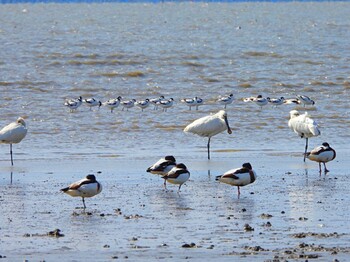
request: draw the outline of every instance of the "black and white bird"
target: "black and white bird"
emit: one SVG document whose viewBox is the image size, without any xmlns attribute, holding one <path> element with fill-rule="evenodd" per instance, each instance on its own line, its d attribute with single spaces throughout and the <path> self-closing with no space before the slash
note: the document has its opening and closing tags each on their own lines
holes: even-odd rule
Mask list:
<svg viewBox="0 0 350 262">
<path fill-rule="evenodd" d="M 170 155 L 169 155 L 162 158 L 155 163 L 146 170 L 146 171 L 150 173 L 164 176 L 165 175 L 174 167 L 176 166 L 176 160 L 174 156 Z"/>
<path fill-rule="evenodd" d="M 279 106 L 280 105 L 284 104 L 285 100 L 285 98 L 284 97 L 276 98 L 271 98 L 267 97 L 268 103 L 269 103 L 275 107 Z"/>
<path fill-rule="evenodd" d="M 82 97 L 80 96 L 79 98 L 75 99 L 69 99 L 65 101 L 64 105 L 68 107 L 70 110 L 70 112 L 72 112 L 78 108 L 82 103 Z"/>
<path fill-rule="evenodd" d="M 305 95 L 296 95 L 296 97 L 300 102 L 301 103 L 305 106 L 304 107 L 307 105 L 314 105 L 315 103 L 316 102 L 309 97 Z"/>
<path fill-rule="evenodd" d="M 233 94 L 231 94 L 227 96 L 224 96 L 218 99 L 218 103 L 222 105 L 224 105 L 225 110 L 227 106 L 227 105 L 232 103 L 234 99 Z"/>
<path fill-rule="evenodd" d="M 4 127 L 0 130 L 0 143 L 5 144 L 10 144 L 10 150 L 11 164 L 13 167 L 13 159 L 12 144 L 16 144 L 21 142 L 25 137 L 27 133 L 27 129 L 26 124 L 23 118 L 19 117 L 16 121 L 9 124 Z"/>
<path fill-rule="evenodd" d="M 163 108 L 163 112 L 166 112 L 168 108 L 172 107 L 174 102 L 174 99 L 172 98 L 168 99 L 164 99 L 158 102 L 158 105 L 162 107 Z"/>
<path fill-rule="evenodd" d="M 324 172 L 326 173 L 330 171 L 326 168 L 326 163 L 335 159 L 336 155 L 336 151 L 332 148 L 330 146 L 327 142 L 324 142 L 322 145 L 315 148 L 311 151 L 306 153 L 306 157 L 310 160 L 314 161 L 319 163 L 319 169 L 320 175 L 322 171 L 321 167 L 321 163 L 323 163 L 324 167 Z"/>
<path fill-rule="evenodd" d="M 141 112 L 142 111 L 147 108 L 150 104 L 150 100 L 148 98 L 144 100 L 139 100 L 135 102 L 135 105 L 140 108 L 141 108 Z"/>
<path fill-rule="evenodd" d="M 170 182 L 168 183 L 179 185 L 178 192 L 180 192 L 181 186 L 188 180 L 190 176 L 190 172 L 188 171 L 186 166 L 182 163 L 178 164 L 174 167 L 164 176 L 161 177 L 164 179 L 164 186 L 166 190 L 166 182 Z"/>
<path fill-rule="evenodd" d="M 297 110 L 293 110 L 291 111 L 290 112 L 290 120 L 288 121 L 288 125 L 290 129 L 294 131 L 299 136 L 306 139 L 306 142 L 304 156 L 304 163 L 308 146 L 308 140 L 309 138 L 319 136 L 321 133 L 318 124 L 314 120 L 310 118 L 307 112 L 303 113 L 305 114 L 300 114 Z"/>
<path fill-rule="evenodd" d="M 71 184 L 71 185 L 65 188 L 61 189 L 61 191 L 73 197 L 82 197 L 83 206 L 85 211 L 86 206 L 85 203 L 85 198 L 92 197 L 98 194 L 102 191 L 102 185 L 96 180 L 95 175 L 89 174 L 91 175 L 88 175 L 83 179 Z"/>
<path fill-rule="evenodd" d="M 216 177 L 216 180 L 230 185 L 233 186 L 237 186 L 238 192 L 238 198 L 240 195 L 240 187 L 248 185 L 254 183 L 257 177 L 257 176 L 250 163 L 244 163 L 241 168 L 238 168 L 230 170 L 226 172 L 222 175 Z"/>
<path fill-rule="evenodd" d="M 98 106 L 98 108 L 100 108 L 102 104 L 102 102 L 94 98 L 87 98 L 89 99 L 85 99 L 82 101 L 86 103 L 86 104 L 90 109 L 91 111 L 92 107 L 94 107 Z"/>
<path fill-rule="evenodd" d="M 154 110 L 157 110 L 158 108 L 159 103 L 160 101 L 165 99 L 166 98 L 162 95 L 157 98 L 154 98 L 150 99 L 150 103 L 154 105 Z"/>
<path fill-rule="evenodd" d="M 122 111 L 124 111 L 125 107 L 128 112 L 128 109 L 134 107 L 136 100 L 134 99 L 129 100 L 121 101 L 121 105 L 123 106 Z"/>
<path fill-rule="evenodd" d="M 122 98 L 123 97 L 119 96 L 118 97 L 114 99 L 110 99 L 105 102 L 104 102 L 101 104 L 107 107 L 111 110 L 111 114 L 112 113 L 114 109 L 118 107 L 120 104 L 120 102 Z"/>
</svg>

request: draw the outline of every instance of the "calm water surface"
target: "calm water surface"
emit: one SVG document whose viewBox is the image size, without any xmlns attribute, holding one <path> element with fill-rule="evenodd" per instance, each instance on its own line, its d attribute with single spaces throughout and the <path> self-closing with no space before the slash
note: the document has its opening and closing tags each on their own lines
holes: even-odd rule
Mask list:
<svg viewBox="0 0 350 262">
<path fill-rule="evenodd" d="M 1 126 L 13 121 L 19 116 L 27 117 L 28 135 L 22 143 L 14 147 L 15 158 L 28 159 L 53 158 L 128 157 L 170 154 L 196 158 L 205 158 L 206 139 L 182 133 L 182 129 L 193 120 L 223 108 L 215 102 L 219 96 L 234 93 L 235 101 L 227 110 L 234 135 L 221 134 L 212 139 L 212 147 L 217 157 L 230 158 L 235 150 L 303 152 L 304 142 L 288 128 L 289 111 L 295 108 L 292 104 L 274 108 L 268 105 L 261 110 L 255 105 L 241 102 L 243 97 L 258 95 L 291 98 L 298 94 L 308 95 L 316 101 L 315 106 L 306 109 L 321 126 L 322 136 L 310 140 L 310 148 L 326 141 L 340 151 L 349 149 L 350 31 L 349 3 L 178 3 L 152 4 L 145 3 L 127 4 L 20 4 L 0 6 L 0 97 Z M 138 108 L 133 108 L 126 112 L 118 108 L 111 114 L 107 108 L 91 111 L 84 104 L 73 114 L 63 106 L 65 99 L 80 96 L 84 98 L 94 97 L 103 101 L 120 96 L 126 99 L 152 98 L 161 95 L 174 98 L 176 103 L 168 112 L 156 111 L 150 107 L 143 112 Z M 182 97 L 202 97 L 206 104 L 197 111 L 189 111 L 187 107 L 179 102 Z M 8 161 L 8 147 L 3 144 L 1 161 Z M 296 108 L 305 111 L 301 105 Z"/>
</svg>

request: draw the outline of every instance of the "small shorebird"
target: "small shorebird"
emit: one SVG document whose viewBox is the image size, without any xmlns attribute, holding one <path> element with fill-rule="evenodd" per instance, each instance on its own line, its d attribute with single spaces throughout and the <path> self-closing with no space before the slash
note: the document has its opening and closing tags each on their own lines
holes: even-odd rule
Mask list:
<svg viewBox="0 0 350 262">
<path fill-rule="evenodd" d="M 274 106 L 277 107 L 278 105 L 282 105 L 284 103 L 285 99 L 284 97 L 276 98 L 271 98 L 267 97 L 268 103 L 269 103 Z"/>
<path fill-rule="evenodd" d="M 309 97 L 305 95 L 296 95 L 297 99 L 304 105 L 304 107 L 307 105 L 313 105 L 315 104 L 314 100 L 313 100 Z"/>
<path fill-rule="evenodd" d="M 164 176 L 165 175 L 174 167 L 176 166 L 176 161 L 174 157 L 175 156 L 169 155 L 162 158 L 156 162 L 156 163 L 149 167 L 146 171 L 150 173 Z"/>
<path fill-rule="evenodd" d="M 210 143 L 211 137 L 212 137 L 226 130 L 230 135 L 232 132 L 229 125 L 227 117 L 227 113 L 223 110 L 220 110 L 218 113 L 200 118 L 196 120 L 190 124 L 185 127 L 184 132 L 187 132 L 195 134 L 204 137 L 208 137 L 208 142 L 207 146 L 208 152 L 208 159 L 210 159 Z"/>
<path fill-rule="evenodd" d="M 73 197 L 82 197 L 83 206 L 85 211 L 86 206 L 84 198 L 88 197 L 92 197 L 98 194 L 102 191 L 102 185 L 96 180 L 95 175 L 90 175 L 85 176 L 87 177 L 83 179 L 71 184 L 71 185 L 65 188 L 61 189 L 61 191 Z"/>
<path fill-rule="evenodd" d="M 10 148 L 11 164 L 13 167 L 13 159 L 12 144 L 15 144 L 21 142 L 24 137 L 26 136 L 27 132 L 26 124 L 23 118 L 19 117 L 16 121 L 9 124 L 4 127 L 0 130 L 0 143 L 9 144 L 10 144 Z"/>
<path fill-rule="evenodd" d="M 136 101 L 135 104 L 137 107 L 141 108 L 142 112 L 144 112 L 142 111 L 150 105 L 150 100 L 147 98 L 148 99 Z"/>
<path fill-rule="evenodd" d="M 237 186 L 238 192 L 238 198 L 240 195 L 240 188 L 241 186 L 245 186 L 252 183 L 256 180 L 257 176 L 250 163 L 244 163 L 241 168 L 233 169 L 226 172 L 222 175 L 216 177 L 216 180 L 233 186 Z"/>
<path fill-rule="evenodd" d="M 196 106 L 196 102 L 195 98 L 184 98 L 180 100 L 182 101 L 181 102 L 187 105 L 188 107 L 189 105 L 189 109 L 190 111 L 193 106 Z"/>
<path fill-rule="evenodd" d="M 78 108 L 82 103 L 82 98 L 81 96 L 77 99 L 69 99 L 65 101 L 64 105 L 67 106 L 70 110 L 70 112 L 72 112 Z"/>
<path fill-rule="evenodd" d="M 98 106 L 98 108 L 100 108 L 102 104 L 102 102 L 98 100 L 97 100 L 94 98 L 87 98 L 89 99 L 84 99 L 83 102 L 85 102 L 88 107 L 89 105 L 89 107 L 91 111 L 92 107 Z"/>
<path fill-rule="evenodd" d="M 114 109 L 118 107 L 122 98 L 123 97 L 119 96 L 115 99 L 110 99 L 107 101 L 101 104 L 108 107 L 111 111 L 111 113 L 112 113 Z"/>
<path fill-rule="evenodd" d="M 288 123 L 289 128 L 292 130 L 302 138 L 305 138 L 306 140 L 305 150 L 304 155 L 304 163 L 308 146 L 308 138 L 309 138 L 320 135 L 321 133 L 319 129 L 318 125 L 314 120 L 310 118 L 307 112 L 301 115 L 300 114 L 297 110 L 293 110 L 291 111 L 290 112 L 290 119 Z"/>
<path fill-rule="evenodd" d="M 218 99 L 218 103 L 224 105 L 225 110 L 227 106 L 227 105 L 232 103 L 233 101 L 233 94 L 228 95 L 230 96 L 225 96 Z"/>
<path fill-rule="evenodd" d="M 167 174 L 167 175 L 161 177 L 164 179 L 164 186 L 166 190 L 166 182 L 179 185 L 178 192 L 180 192 L 180 189 L 182 185 L 183 184 L 188 180 L 190 176 L 190 172 L 188 171 L 186 166 L 182 163 L 178 164 L 170 170 Z"/>
<path fill-rule="evenodd" d="M 258 95 L 257 97 L 253 97 L 243 98 L 243 101 L 246 102 L 253 102 L 258 105 L 262 109 L 263 106 L 268 104 L 268 100 L 267 98 L 263 98 L 262 95 Z"/>
<path fill-rule="evenodd" d="M 121 101 L 121 105 L 123 106 L 122 110 L 123 112 L 125 107 L 126 108 L 128 112 L 128 109 L 134 107 L 136 100 L 134 99 L 130 99 L 132 100 Z"/>
<path fill-rule="evenodd" d="M 165 99 L 163 95 L 159 96 L 161 97 L 150 99 L 150 101 L 154 106 L 154 110 L 157 110 L 158 108 L 159 102 L 164 99 Z"/>
<path fill-rule="evenodd" d="M 163 112 L 166 112 L 168 108 L 172 107 L 173 105 L 174 99 L 172 98 L 168 99 L 167 99 L 159 101 L 158 104 L 163 108 Z"/>
<path fill-rule="evenodd" d="M 322 145 L 315 148 L 310 152 L 307 152 L 306 155 L 307 158 L 313 161 L 315 161 L 319 163 L 319 171 L 321 175 L 321 163 L 325 164 L 324 165 L 324 169 L 325 173 L 329 172 L 329 171 L 326 167 L 326 162 L 332 161 L 336 156 L 336 151 L 332 148 L 330 146 L 327 142 L 324 142 Z"/>
<path fill-rule="evenodd" d="M 301 103 L 300 100 L 299 100 L 296 98 L 292 98 L 290 99 L 286 99 L 284 100 L 284 104 L 300 104 Z"/>
</svg>

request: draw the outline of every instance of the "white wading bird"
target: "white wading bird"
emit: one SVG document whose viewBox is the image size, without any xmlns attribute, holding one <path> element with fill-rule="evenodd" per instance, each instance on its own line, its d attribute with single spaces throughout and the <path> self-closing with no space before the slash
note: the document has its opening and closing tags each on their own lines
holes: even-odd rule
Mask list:
<svg viewBox="0 0 350 262">
<path fill-rule="evenodd" d="M 227 106 L 227 105 L 232 103 L 234 99 L 233 98 L 233 94 L 230 94 L 230 95 L 222 97 L 218 99 L 218 103 L 224 105 L 225 110 Z"/>
<path fill-rule="evenodd" d="M 216 135 L 226 130 L 230 135 L 232 132 L 229 125 L 227 117 L 227 113 L 223 110 L 220 110 L 218 113 L 200 118 L 196 120 L 187 126 L 185 127 L 184 132 L 187 132 L 195 134 L 204 137 L 208 137 L 208 142 L 207 146 L 208 152 L 208 159 L 210 159 L 210 143 L 211 137 Z"/>
<path fill-rule="evenodd" d="M 86 207 L 84 198 L 88 197 L 92 197 L 98 194 L 102 191 L 102 186 L 96 179 L 94 175 L 87 175 L 86 178 L 71 184 L 71 185 L 65 188 L 61 189 L 61 191 L 73 197 L 82 197 L 82 199 L 84 210 Z"/>
<path fill-rule="evenodd" d="M 158 109 L 158 105 L 161 100 L 165 99 L 163 95 L 159 96 L 161 97 L 155 98 L 150 99 L 150 101 L 154 106 L 154 110 L 157 110 Z"/>
<path fill-rule="evenodd" d="M 313 105 L 315 104 L 314 100 L 313 100 L 309 97 L 305 95 L 296 95 L 297 98 L 300 102 L 301 103 L 305 106 L 304 107 L 307 105 Z"/>
<path fill-rule="evenodd" d="M 176 166 L 176 161 L 174 157 L 175 156 L 169 155 L 162 158 L 156 162 L 156 163 L 149 167 L 146 171 L 150 173 L 164 176 L 165 175 L 174 167 Z"/>
<path fill-rule="evenodd" d="M 12 144 L 20 143 L 22 139 L 26 136 L 27 132 L 26 124 L 23 118 L 19 117 L 16 122 L 13 122 L 4 127 L 0 130 L 0 143 L 9 144 L 10 144 L 11 165 L 13 166 L 13 161 Z"/>
<path fill-rule="evenodd" d="M 321 163 L 325 164 L 324 165 L 324 169 L 325 173 L 329 172 L 330 171 L 326 168 L 326 164 L 325 163 L 333 160 L 336 156 L 336 151 L 332 148 L 330 146 L 327 142 L 324 142 L 322 145 L 315 148 L 310 152 L 308 152 L 306 153 L 306 157 L 310 160 L 315 161 L 319 163 L 319 171 L 321 175 Z"/>
<path fill-rule="evenodd" d="M 162 101 L 158 102 L 158 106 L 159 105 L 163 108 L 163 112 L 166 112 L 168 108 L 172 107 L 173 106 L 174 100 L 173 98 L 169 98 L 171 99 L 160 100 Z"/>
<path fill-rule="evenodd" d="M 134 99 L 130 99 L 132 100 L 121 101 L 121 105 L 123 106 L 122 110 L 123 112 L 125 107 L 126 108 L 128 112 L 128 109 L 134 107 L 136 100 Z"/>
<path fill-rule="evenodd" d="M 233 186 L 237 186 L 238 190 L 238 198 L 240 195 L 240 188 L 241 186 L 245 186 L 252 183 L 256 180 L 257 176 L 250 163 L 244 163 L 241 168 L 233 169 L 226 172 L 222 175 L 216 177 L 216 180 Z"/>
<path fill-rule="evenodd" d="M 183 184 L 188 180 L 190 176 L 190 172 L 188 171 L 186 166 L 182 163 L 178 164 L 169 171 L 166 176 L 161 177 L 164 179 L 164 186 L 166 190 L 166 182 L 179 185 L 178 192 L 180 192 L 180 189 L 182 185 Z"/>
<path fill-rule="evenodd" d="M 288 123 L 289 128 L 292 130 L 302 138 L 305 138 L 306 140 L 305 150 L 304 155 L 304 163 L 308 146 L 308 138 L 309 138 L 320 135 L 320 131 L 318 126 L 316 122 L 312 119 L 309 116 L 306 111 L 304 114 L 300 115 L 300 114 L 297 110 L 294 110 L 290 111 L 290 119 Z"/>
</svg>

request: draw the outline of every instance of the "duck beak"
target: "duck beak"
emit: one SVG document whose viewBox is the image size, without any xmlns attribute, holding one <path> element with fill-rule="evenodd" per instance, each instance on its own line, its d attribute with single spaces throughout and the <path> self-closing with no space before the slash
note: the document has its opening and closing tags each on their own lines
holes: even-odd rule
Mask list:
<svg viewBox="0 0 350 262">
<path fill-rule="evenodd" d="M 230 134 L 232 134 L 232 131 L 229 125 L 228 120 L 226 115 L 224 118 L 224 119 L 227 126 L 227 132 Z"/>
</svg>

